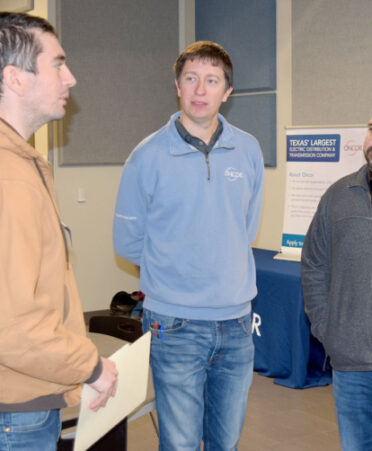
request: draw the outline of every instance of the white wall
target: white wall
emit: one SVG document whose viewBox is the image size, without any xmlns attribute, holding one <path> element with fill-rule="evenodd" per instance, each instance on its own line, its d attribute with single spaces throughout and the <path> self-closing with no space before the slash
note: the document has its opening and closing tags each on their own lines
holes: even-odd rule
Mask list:
<svg viewBox="0 0 372 451">
<path fill-rule="evenodd" d="M 81 167 L 75 168 L 59 167 L 55 166 L 55 181 L 58 199 L 63 221 L 71 228 L 73 240 L 72 251 L 72 260 L 83 304 L 84 310 L 95 310 L 107 308 L 114 293 L 121 290 L 134 291 L 138 288 L 138 271 L 135 266 L 116 256 L 113 250 L 112 239 L 112 224 L 115 200 L 121 173 L 121 167 Z M 86 202 L 78 202 L 78 189 L 84 189 Z"/>
</svg>

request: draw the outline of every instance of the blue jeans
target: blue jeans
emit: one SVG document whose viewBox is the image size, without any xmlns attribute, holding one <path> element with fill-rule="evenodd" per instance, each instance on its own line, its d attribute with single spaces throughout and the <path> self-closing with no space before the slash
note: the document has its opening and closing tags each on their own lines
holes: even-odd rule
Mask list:
<svg viewBox="0 0 372 451">
<path fill-rule="evenodd" d="M 61 428 L 60 410 L 46 410 L 47 411 L 11 413 L 0 412 L 0 451 L 55 451 Z"/>
<path fill-rule="evenodd" d="M 144 310 L 143 323 L 144 331 L 152 330 L 151 361 L 159 423 L 160 451 L 192 451 L 199 450 L 203 439 L 205 451 L 236 450 L 244 420 L 248 393 L 252 381 L 253 371 L 254 348 L 251 331 L 251 314 L 239 319 L 222 321 L 209 321 L 189 320 L 171 317 Z"/>
<path fill-rule="evenodd" d="M 333 370 L 333 390 L 335 401 L 342 447 L 344 451 L 372 451 L 372 372 L 343 372 Z"/>
</svg>

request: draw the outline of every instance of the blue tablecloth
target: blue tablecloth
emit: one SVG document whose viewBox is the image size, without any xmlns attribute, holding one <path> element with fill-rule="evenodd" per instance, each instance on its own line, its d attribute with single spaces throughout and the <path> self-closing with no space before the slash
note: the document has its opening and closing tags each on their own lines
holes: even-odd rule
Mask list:
<svg viewBox="0 0 372 451">
<path fill-rule="evenodd" d="M 329 367 L 323 372 L 325 354 L 322 345 L 311 335 L 309 323 L 304 311 L 300 273 L 300 263 L 273 259 L 276 252 L 258 249 L 254 249 L 257 273 L 257 282 L 258 294 L 253 303 L 253 308 L 255 355 L 254 369 L 263 375 L 273 377 L 275 383 L 293 388 L 307 388 L 316 386 L 331 384 L 331 373 Z"/>
</svg>

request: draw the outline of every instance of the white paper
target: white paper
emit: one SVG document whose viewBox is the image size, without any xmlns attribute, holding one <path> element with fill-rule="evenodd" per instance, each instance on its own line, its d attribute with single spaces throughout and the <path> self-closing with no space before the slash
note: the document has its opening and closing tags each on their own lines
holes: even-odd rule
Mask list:
<svg viewBox="0 0 372 451">
<path fill-rule="evenodd" d="M 118 381 L 118 385 L 115 397 L 110 398 L 105 408 L 101 408 L 96 412 L 89 409 L 89 405 L 93 400 L 97 398 L 97 392 L 88 385 L 83 385 L 81 405 L 74 446 L 74 451 L 85 451 L 117 424 L 126 417 L 142 403 L 146 400 L 149 368 L 149 360 L 151 333 L 147 332 L 132 344 L 126 344 L 112 355 L 109 359 L 114 361 L 119 372 Z"/>
</svg>

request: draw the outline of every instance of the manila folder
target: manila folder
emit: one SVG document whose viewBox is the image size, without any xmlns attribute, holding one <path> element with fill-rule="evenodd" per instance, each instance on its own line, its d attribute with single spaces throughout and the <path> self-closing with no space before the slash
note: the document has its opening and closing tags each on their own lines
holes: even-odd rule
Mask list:
<svg viewBox="0 0 372 451">
<path fill-rule="evenodd" d="M 79 417 L 74 445 L 74 451 L 85 451 L 117 424 L 126 417 L 146 399 L 149 367 L 149 360 L 151 333 L 148 332 L 133 343 L 125 345 L 118 350 L 110 357 L 116 364 L 119 373 L 117 390 L 115 396 L 110 398 L 104 408 L 100 408 L 97 412 L 92 411 L 89 407 L 90 402 L 94 400 L 99 394 L 87 384 L 83 385 L 81 404 Z"/>
</svg>

